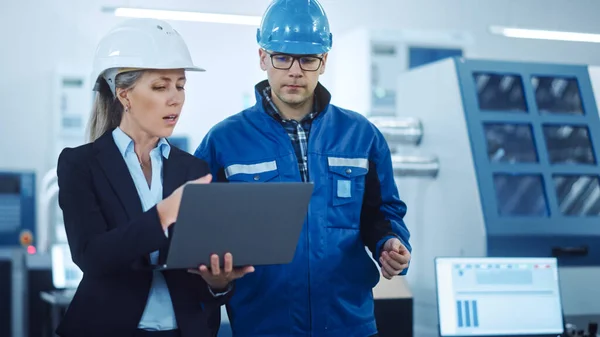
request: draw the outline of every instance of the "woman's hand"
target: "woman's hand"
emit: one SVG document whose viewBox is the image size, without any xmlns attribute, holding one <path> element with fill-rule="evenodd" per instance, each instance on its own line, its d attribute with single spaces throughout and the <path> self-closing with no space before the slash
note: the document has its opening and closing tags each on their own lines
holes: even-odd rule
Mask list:
<svg viewBox="0 0 600 337">
<path fill-rule="evenodd" d="M 178 214 L 184 187 L 188 184 L 208 184 L 211 182 L 212 178 L 211 174 L 208 174 L 198 179 L 189 181 L 179 187 L 168 197 L 157 204 L 157 209 L 163 230 L 167 230 L 169 226 L 176 222 Z"/>
<path fill-rule="evenodd" d="M 206 265 L 201 265 L 197 270 L 193 269 L 188 270 L 189 272 L 199 274 L 205 280 L 212 290 L 225 290 L 231 282 L 249 273 L 254 272 L 254 266 L 248 266 L 237 268 L 233 268 L 233 258 L 231 253 L 226 253 L 224 257 L 224 265 L 222 270 L 219 261 L 219 256 L 215 254 L 211 255 L 211 263 L 210 270 Z"/>
</svg>

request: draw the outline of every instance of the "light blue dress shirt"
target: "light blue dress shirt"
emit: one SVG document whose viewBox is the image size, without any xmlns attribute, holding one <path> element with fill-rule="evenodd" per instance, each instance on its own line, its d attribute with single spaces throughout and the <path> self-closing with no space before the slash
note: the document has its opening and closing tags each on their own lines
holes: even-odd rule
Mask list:
<svg viewBox="0 0 600 337">
<path fill-rule="evenodd" d="M 150 153 L 152 169 L 152 175 L 150 187 L 149 187 L 134 149 L 134 144 L 131 138 L 118 127 L 113 132 L 113 137 L 116 144 L 126 163 L 134 182 L 144 210 L 146 211 L 154 206 L 163 199 L 163 185 L 162 176 L 163 158 L 168 159 L 171 149 L 168 143 L 165 139 L 161 138 L 156 146 Z M 137 328 L 147 330 L 168 330 L 177 329 L 177 325 L 170 295 L 165 279 L 161 272 L 155 271 L 153 275 L 152 285 L 144 312 Z M 157 264 L 158 260 L 158 251 L 151 252 L 150 259 L 153 264 Z M 167 231 L 164 235 L 168 235 Z"/>
</svg>

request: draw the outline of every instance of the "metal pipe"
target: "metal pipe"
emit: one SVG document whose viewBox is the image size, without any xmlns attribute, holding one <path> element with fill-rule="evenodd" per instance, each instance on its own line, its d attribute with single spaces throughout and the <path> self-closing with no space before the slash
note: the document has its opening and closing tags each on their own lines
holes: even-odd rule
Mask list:
<svg viewBox="0 0 600 337">
<path fill-rule="evenodd" d="M 379 129 L 391 148 L 404 144 L 417 145 L 420 143 L 423 136 L 423 129 L 421 121 L 416 118 L 406 117 L 408 118 L 388 117 L 371 117 L 369 120 Z"/>
<path fill-rule="evenodd" d="M 28 298 L 27 293 L 28 289 L 27 282 L 27 269 L 25 263 L 25 254 L 22 248 L 12 248 L 11 277 L 12 287 L 11 294 L 12 328 L 11 335 L 14 337 L 23 337 L 27 336 L 27 304 Z"/>
<path fill-rule="evenodd" d="M 47 171 L 44 175 L 42 179 L 42 183 L 41 187 L 42 191 L 44 191 L 49 188 L 52 184 L 56 182 L 57 178 L 57 167 L 53 167 L 53 168 Z"/>
<path fill-rule="evenodd" d="M 57 178 L 56 168 L 53 168 L 44 175 L 39 209 L 40 211 L 40 222 L 38 228 L 38 252 L 43 253 L 49 252 L 51 244 L 55 243 L 56 237 L 56 225 L 55 216 L 52 211 L 54 210 L 55 203 L 59 190 Z"/>
<path fill-rule="evenodd" d="M 399 178 L 406 177 L 423 177 L 436 178 L 439 171 L 439 159 L 435 156 L 416 156 L 396 155 L 392 155 L 392 163 L 394 172 L 394 176 Z"/>
</svg>

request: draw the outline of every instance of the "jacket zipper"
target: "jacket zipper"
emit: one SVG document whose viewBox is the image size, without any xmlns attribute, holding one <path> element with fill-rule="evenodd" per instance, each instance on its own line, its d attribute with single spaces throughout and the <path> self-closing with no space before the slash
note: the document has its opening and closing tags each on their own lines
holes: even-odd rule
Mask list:
<svg viewBox="0 0 600 337">
<path fill-rule="evenodd" d="M 307 233 L 306 238 L 307 260 L 308 287 L 308 305 L 309 333 L 312 337 L 312 308 L 311 285 L 310 260 L 311 253 L 310 255 L 310 208 L 307 215 Z M 307 171 L 308 179 L 310 182 L 311 173 L 309 169 L 308 160 L 309 145 L 312 137 L 315 123 L 314 124 L 315 120 L 313 120 L 307 141 L 306 153 L 307 161 Z M 294 154 L 295 154 L 295 150 L 287 132 L 283 126 L 279 123 L 277 123 L 285 135 L 288 141 L 289 146 L 291 146 Z M 296 168 L 299 176 L 302 181 L 302 175 L 299 168 L 296 163 Z"/>
<path fill-rule="evenodd" d="M 311 257 L 310 248 L 310 233 L 311 235 L 310 226 L 310 219 L 311 221 L 310 212 L 310 207 L 307 213 L 307 262 L 308 270 L 307 268 L 308 280 L 308 297 L 309 303 L 308 307 L 309 319 L 309 332 L 312 337 L 312 307 L 311 284 L 311 266 L 310 261 Z M 316 124 L 316 120 L 311 121 L 311 126 L 309 134 L 307 138 L 306 155 L 306 161 L 308 181 L 310 181 L 312 176 L 311 172 L 309 168 L 310 166 L 308 161 L 309 149 L 311 142 L 312 135 L 314 134 Z"/>
</svg>

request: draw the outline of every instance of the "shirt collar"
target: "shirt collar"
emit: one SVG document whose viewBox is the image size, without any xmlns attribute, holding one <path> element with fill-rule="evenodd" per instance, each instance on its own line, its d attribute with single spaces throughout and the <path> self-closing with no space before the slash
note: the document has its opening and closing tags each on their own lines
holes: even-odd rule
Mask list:
<svg viewBox="0 0 600 337">
<path fill-rule="evenodd" d="M 113 132 L 113 137 L 118 148 L 120 152 L 123 157 L 130 151 L 134 151 L 134 147 L 133 140 L 124 132 L 118 126 Z M 169 158 L 170 150 L 170 145 L 165 138 L 160 138 L 157 144 L 156 148 L 159 148 L 164 158 L 167 159 Z"/>
</svg>

